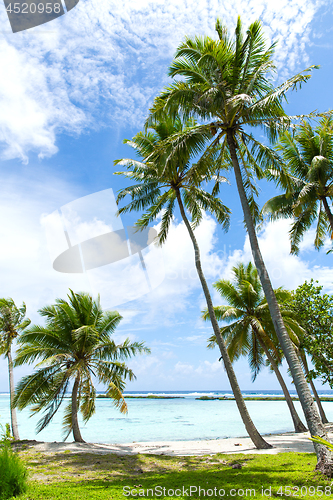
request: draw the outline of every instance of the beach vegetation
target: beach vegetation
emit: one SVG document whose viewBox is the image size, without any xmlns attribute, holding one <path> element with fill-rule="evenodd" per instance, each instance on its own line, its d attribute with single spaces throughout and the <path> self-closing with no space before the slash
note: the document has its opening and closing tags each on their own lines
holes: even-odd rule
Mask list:
<svg viewBox="0 0 333 500">
<path fill-rule="evenodd" d="M 78 413 L 80 412 L 84 422 L 88 421 L 95 412 L 96 391 L 93 378 L 106 386 L 106 395 L 112 399 L 116 407 L 123 413 L 127 413 L 127 405 L 122 393 L 125 387 L 126 379 L 133 380 L 135 376 L 132 370 L 128 368 L 124 361 L 137 354 L 150 352 L 143 342 L 131 342 L 128 338 L 118 345 L 111 337 L 123 317 L 116 311 L 103 311 L 99 298 L 93 299 L 88 293 L 75 293 L 70 290 L 67 301 L 63 299 L 57 299 L 54 305 L 46 306 L 38 311 L 45 320 L 45 326 L 33 325 L 21 335 L 15 361 L 15 367 L 38 361 L 37 370 L 33 373 L 22 378 L 16 388 L 14 403 L 19 410 L 32 405 L 32 413 L 45 412 L 37 427 L 38 433 L 48 425 L 63 402 L 71 387 L 71 397 L 64 410 L 63 426 L 65 439 L 73 432 L 74 441 L 83 442 L 78 421 Z"/>
<path fill-rule="evenodd" d="M 328 383 L 332 389 L 333 387 L 333 296 L 328 294 L 323 293 L 323 286 L 312 279 L 298 286 L 292 295 L 291 306 L 296 313 L 307 334 L 302 338 L 304 348 L 311 357 L 313 366 L 308 375 L 310 379 L 321 378 L 322 383 Z"/>
<path fill-rule="evenodd" d="M 25 318 L 26 312 L 26 305 L 23 303 L 21 307 L 17 307 L 11 298 L 6 299 L 2 298 L 0 301 L 0 354 L 4 355 L 7 359 L 8 365 L 10 402 L 11 428 L 14 439 L 19 440 L 19 435 L 16 411 L 15 407 L 13 405 L 15 389 L 13 369 L 12 346 L 15 339 L 27 328 L 30 323 L 30 319 Z"/>
<path fill-rule="evenodd" d="M 299 350 L 306 375 L 315 397 L 323 423 L 328 422 L 313 380 L 320 377 L 322 384 L 327 383 L 333 388 L 333 344 L 332 340 L 333 336 L 333 296 L 322 292 L 323 286 L 313 280 L 306 282 L 300 285 L 293 291 L 290 305 L 297 315 L 298 320 L 303 326 L 305 333 L 300 339 Z M 312 368 L 308 369 L 307 354 L 309 355 L 312 363 Z"/>
<path fill-rule="evenodd" d="M 224 229 L 228 229 L 230 211 L 219 198 L 203 189 L 201 185 L 203 180 L 211 180 L 215 176 L 216 166 L 211 158 L 203 158 L 197 163 L 193 163 L 202 150 L 210 134 L 209 130 L 196 127 L 196 123 L 193 119 L 183 120 L 178 116 L 171 118 L 166 114 L 155 120 L 151 120 L 149 129 L 124 142 L 135 149 L 139 159 L 126 159 L 116 160 L 114 164 L 123 165 L 127 170 L 114 173 L 123 176 L 136 183 L 121 190 L 116 201 L 119 203 L 128 196 L 132 201 L 119 209 L 119 214 L 135 211 L 144 212 L 135 225 L 138 230 L 145 229 L 162 214 L 161 222 L 156 242 L 161 245 L 166 241 L 177 205 L 183 221 L 193 245 L 195 266 L 203 289 L 209 315 L 229 380 L 242 420 L 249 435 L 256 447 L 263 449 L 271 447 L 258 432 L 248 412 L 231 362 L 215 316 L 211 295 L 202 269 L 200 251 L 194 230 L 201 222 L 204 211 L 213 214 Z M 227 180 L 219 174 L 219 179 L 215 179 L 218 184 Z"/>
<path fill-rule="evenodd" d="M 25 493 L 27 489 L 27 485 L 28 471 L 23 461 L 17 453 L 13 451 L 10 444 L 11 440 L 6 436 L 7 432 L 6 430 L 0 442 L 0 500 L 7 500 Z"/>
<path fill-rule="evenodd" d="M 258 272 L 278 339 L 289 367 L 311 435 L 325 436 L 325 431 L 316 408 L 299 359 L 286 329 L 267 269 L 260 250 L 256 230 L 256 223 L 260 218 L 260 211 L 256 201 L 257 190 L 255 179 L 270 178 L 272 170 L 283 173 L 278 153 L 263 141 L 257 140 L 250 129 L 263 132 L 272 144 L 299 119 L 306 116 L 292 117 L 287 115 L 283 106 L 288 91 L 299 88 L 310 79 L 311 73 L 318 66 L 311 66 L 276 87 L 274 79 L 276 68 L 273 59 L 275 44 L 267 45 L 262 25 L 259 20 L 251 23 L 244 33 L 241 18 L 238 18 L 233 37 L 229 35 L 227 27 L 218 19 L 215 26 L 217 37 L 204 36 L 186 37 L 176 51 L 175 58 L 169 69 L 169 75 L 175 80 L 154 100 L 147 126 L 163 114 L 174 116 L 180 113 L 185 117 L 194 117 L 200 120 L 200 130 L 210 130 L 211 136 L 202 159 L 212 158 L 216 167 L 216 175 L 227 166 L 232 166 L 254 262 Z M 326 465 L 332 463 L 328 449 L 317 443 L 314 445 L 318 459 L 317 469 L 326 470 Z M 317 116 L 315 112 L 305 118 Z M 218 194 L 218 188 L 213 193 Z"/>
<path fill-rule="evenodd" d="M 282 363 L 282 357 L 268 306 L 256 268 L 250 262 L 246 265 L 240 263 L 232 268 L 232 280 L 221 279 L 213 284 L 223 300 L 227 301 L 228 305 L 216 306 L 214 309 L 217 320 L 228 324 L 221 327 L 221 333 L 225 340 L 232 363 L 242 357 L 247 355 L 252 374 L 252 381 L 254 381 L 267 360 L 275 374 L 281 387 L 293 421 L 295 432 L 306 432 L 306 428 L 300 419 L 278 365 Z M 279 288 L 274 291 L 279 304 L 284 323 L 291 338 L 298 339 L 304 332 L 297 320 L 295 312 L 290 309 L 289 304 L 291 297 L 291 293 L 283 288 Z M 216 345 L 216 339 L 214 334 L 208 340 L 208 347 L 213 349 Z M 205 320 L 209 319 L 206 309 L 202 314 Z"/>
</svg>

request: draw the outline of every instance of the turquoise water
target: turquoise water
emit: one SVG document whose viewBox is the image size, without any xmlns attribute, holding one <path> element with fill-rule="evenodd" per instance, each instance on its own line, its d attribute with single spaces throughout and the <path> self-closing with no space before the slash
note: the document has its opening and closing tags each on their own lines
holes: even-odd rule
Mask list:
<svg viewBox="0 0 333 500">
<path fill-rule="evenodd" d="M 82 436 L 86 441 L 100 443 L 123 443 L 137 441 L 186 440 L 215 439 L 229 437 L 238 437 L 245 436 L 246 432 L 234 401 L 226 400 L 201 401 L 194 399 L 204 393 L 177 393 L 185 399 L 167 399 L 163 400 L 145 399 L 127 399 L 128 409 L 128 415 L 123 415 L 114 408 L 111 401 L 106 399 L 96 399 L 96 413 L 87 424 L 81 423 Z M 284 401 L 247 401 L 247 406 L 251 416 L 260 433 L 265 434 L 293 431 L 293 426 L 287 406 Z M 42 415 L 30 417 L 29 409 L 18 413 L 18 420 L 21 439 L 33 439 L 50 442 L 62 440 L 62 430 L 61 426 L 62 412 L 61 407 L 48 427 L 39 434 L 34 433 L 37 422 Z M 8 394 L 2 394 L 0 398 L 0 421 L 3 425 L 10 420 Z M 333 403 L 324 401 L 323 405 L 329 420 L 333 422 Z M 295 402 L 296 408 L 305 423 L 299 402 Z M 266 394 L 279 395 L 279 391 L 266 392 Z M 227 393 L 205 393 L 218 396 Z M 250 393 L 255 396 L 260 393 Z M 72 441 L 71 435 L 68 440 Z"/>
</svg>

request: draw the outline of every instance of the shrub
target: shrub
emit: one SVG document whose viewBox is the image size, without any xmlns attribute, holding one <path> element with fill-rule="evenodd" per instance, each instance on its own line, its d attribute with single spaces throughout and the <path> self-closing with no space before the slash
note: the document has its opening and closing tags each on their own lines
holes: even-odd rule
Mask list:
<svg viewBox="0 0 333 500">
<path fill-rule="evenodd" d="M 17 496 L 26 491 L 27 475 L 27 470 L 24 464 L 16 453 L 12 451 L 9 441 L 4 438 L 0 451 L 0 500 L 6 500 Z"/>
<path fill-rule="evenodd" d="M 3 433 L 3 438 L 9 440 L 14 440 L 14 437 L 12 436 L 10 428 L 10 424 L 8 423 L 5 424 L 5 429 Z"/>
</svg>

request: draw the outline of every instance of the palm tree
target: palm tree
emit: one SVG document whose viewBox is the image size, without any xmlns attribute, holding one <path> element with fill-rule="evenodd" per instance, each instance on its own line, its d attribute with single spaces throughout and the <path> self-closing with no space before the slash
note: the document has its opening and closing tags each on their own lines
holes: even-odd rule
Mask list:
<svg viewBox="0 0 333 500">
<path fill-rule="evenodd" d="M 11 422 L 12 434 L 15 440 L 20 440 L 19 436 L 16 412 L 15 408 L 13 406 L 14 394 L 15 390 L 14 386 L 13 365 L 12 355 L 11 351 L 13 342 L 18 336 L 30 323 L 29 319 L 25 319 L 26 311 L 26 305 L 23 303 L 19 309 L 15 304 L 12 298 L 8 299 L 0 299 L 0 354 L 3 354 L 7 358 L 8 362 L 10 398 Z"/>
<path fill-rule="evenodd" d="M 313 129 L 309 122 L 303 121 L 294 135 L 287 131 L 281 136 L 277 149 L 281 155 L 281 161 L 284 165 L 283 171 L 272 173 L 271 177 L 284 188 L 286 192 L 269 200 L 263 207 L 263 212 L 269 214 L 272 220 L 284 217 L 293 219 L 290 235 L 291 245 L 291 253 L 297 254 L 299 250 L 299 244 L 305 232 L 317 221 L 316 232 L 314 243 L 317 250 L 322 246 L 327 233 L 333 238 L 333 217 L 331 205 L 333 197 L 333 118 L 329 116 L 320 119 L 318 128 Z"/>
<path fill-rule="evenodd" d="M 250 367 L 253 373 L 252 381 L 254 381 L 265 363 L 265 355 L 280 384 L 290 411 L 296 432 L 305 432 L 306 428 L 298 415 L 289 392 L 278 367 L 281 360 L 279 351 L 276 347 L 277 341 L 274 329 L 257 271 L 251 262 L 246 266 L 240 263 L 232 268 L 233 280 L 218 280 L 213 286 L 220 294 L 222 298 L 227 300 L 229 305 L 214 307 L 215 314 L 218 321 L 223 321 L 230 324 L 221 328 L 221 333 L 226 342 L 230 358 L 233 363 L 241 356 L 248 356 Z M 280 288 L 275 291 L 285 324 L 291 336 L 297 335 L 302 329 L 295 319 L 295 314 L 286 308 L 286 303 L 291 293 Z M 208 348 L 213 348 L 216 344 L 216 338 L 214 334 L 209 340 Z M 206 309 L 203 313 L 203 319 L 210 319 Z"/>
<path fill-rule="evenodd" d="M 118 203 L 128 195 L 133 199 L 128 205 L 119 209 L 119 213 L 141 210 L 146 211 L 136 223 L 138 230 L 145 228 L 162 213 L 161 227 L 156 240 L 161 245 L 165 242 L 177 203 L 194 248 L 196 269 L 203 289 L 210 317 L 228 376 L 242 420 L 248 433 L 256 447 L 262 449 L 271 447 L 260 435 L 250 417 L 243 398 L 223 339 L 220 333 L 207 283 L 202 270 L 199 247 L 193 230 L 201 222 L 203 209 L 214 215 L 224 228 L 228 228 L 229 218 L 229 211 L 219 199 L 205 191 L 199 186 L 204 178 L 208 180 L 212 177 L 211 171 L 216 167 L 210 162 L 201 161 L 199 165 L 191 165 L 191 158 L 195 157 L 200 153 L 209 133 L 196 128 L 194 120 L 182 123 L 179 117 L 171 118 L 164 115 L 163 119 L 151 123 L 151 130 L 144 133 L 139 133 L 130 141 L 123 141 L 135 149 L 141 158 L 141 161 L 129 159 L 116 160 L 115 164 L 121 164 L 127 167 L 127 172 L 115 172 L 133 180 L 137 183 L 120 191 L 117 199 Z M 191 216 L 191 224 L 187 217 L 186 208 Z"/>
<path fill-rule="evenodd" d="M 38 360 L 38 370 L 22 379 L 17 386 L 14 403 L 20 410 L 32 404 L 32 413 L 44 410 L 46 414 L 37 424 L 37 433 L 48 425 L 63 401 L 72 382 L 73 382 L 70 400 L 65 409 L 63 423 L 66 439 L 72 430 L 75 442 L 83 442 L 78 421 L 79 410 L 86 423 L 94 413 L 96 393 L 92 376 L 96 377 L 97 381 L 107 386 L 106 395 L 113 399 L 115 405 L 123 413 L 127 413 L 127 406 L 122 393 L 125 386 L 125 378 L 132 380 L 135 376 L 122 360 L 126 359 L 138 353 L 151 352 L 142 343 L 132 342 L 128 339 L 118 346 L 111 337 L 122 317 L 117 311 L 102 311 L 99 299 L 95 300 L 87 293 L 74 293 L 71 289 L 67 300 L 57 299 L 54 305 L 43 307 L 39 312 L 46 320 L 46 326 L 33 325 L 20 336 L 15 366 L 32 363 Z"/>
<path fill-rule="evenodd" d="M 272 82 L 271 75 L 275 68 L 272 59 L 274 44 L 267 49 L 260 20 L 251 23 L 244 37 L 240 18 L 238 18 L 234 40 L 229 36 L 227 30 L 218 19 L 216 23 L 217 40 L 209 37 L 186 38 L 176 51 L 175 59 L 170 68 L 169 75 L 173 77 L 180 76 L 180 80 L 173 83 L 155 99 L 147 125 L 163 113 L 173 116 L 181 112 L 185 117 L 197 115 L 214 137 L 205 153 L 206 158 L 215 155 L 215 164 L 221 167 L 229 160 L 232 164 L 255 265 L 258 271 L 278 339 L 290 368 L 307 423 L 311 434 L 325 436 L 325 431 L 315 406 L 299 360 L 284 324 L 269 276 L 258 243 L 253 216 L 253 191 L 251 182 L 251 175 L 263 176 L 262 166 L 270 165 L 279 171 L 280 167 L 278 155 L 271 149 L 257 140 L 248 131 L 249 127 L 261 128 L 272 142 L 277 139 L 278 133 L 286 129 L 291 125 L 293 118 L 285 113 L 282 104 L 288 90 L 298 88 L 311 77 L 309 73 L 314 66 L 294 76 L 282 84 L 275 88 Z M 330 461 L 330 455 L 327 449 L 316 442 L 314 445 L 318 460 L 316 468 L 325 471 Z"/>
</svg>

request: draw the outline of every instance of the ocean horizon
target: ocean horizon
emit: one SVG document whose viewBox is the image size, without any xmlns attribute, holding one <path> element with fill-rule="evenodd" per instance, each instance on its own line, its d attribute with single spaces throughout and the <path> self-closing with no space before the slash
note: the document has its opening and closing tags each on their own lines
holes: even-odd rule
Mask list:
<svg viewBox="0 0 333 500">
<path fill-rule="evenodd" d="M 235 402 L 227 399 L 232 396 L 232 390 L 210 391 L 125 391 L 124 396 L 146 396 L 150 395 L 175 397 L 171 399 L 154 399 L 132 398 L 127 399 L 128 413 L 124 416 L 114 406 L 111 400 L 104 398 L 96 398 L 96 414 L 85 424 L 80 420 L 81 435 L 87 442 L 120 444 L 142 441 L 164 441 L 218 439 L 232 437 L 242 437 L 247 435 Z M 249 412 L 260 434 L 273 434 L 293 431 L 293 424 L 285 401 L 246 401 Z M 31 416 L 29 409 L 17 412 L 20 436 L 23 439 L 51 442 L 63 440 L 62 427 L 63 409 L 67 402 L 64 402 L 49 425 L 38 435 L 35 430 L 38 420 L 43 417 L 43 413 Z M 10 422 L 9 401 L 9 394 L 4 392 L 0 394 L 0 422 L 2 426 Z M 241 392 L 246 396 L 284 396 L 281 390 L 247 390 Z M 322 402 L 329 421 L 333 421 L 333 402 Z M 198 400 L 199 396 L 226 397 L 222 400 Z M 299 401 L 295 401 L 295 406 L 304 424 L 305 420 Z M 333 390 L 318 390 L 320 396 L 333 396 Z M 291 395 L 296 395 L 296 390 L 290 390 Z M 72 435 L 67 439 L 72 442 Z"/>
</svg>

